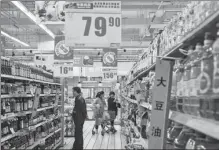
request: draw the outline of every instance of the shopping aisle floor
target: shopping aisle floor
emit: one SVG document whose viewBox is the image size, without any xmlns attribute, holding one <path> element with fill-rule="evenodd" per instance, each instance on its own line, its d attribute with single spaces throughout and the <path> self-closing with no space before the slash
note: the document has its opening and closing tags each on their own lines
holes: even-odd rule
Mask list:
<svg viewBox="0 0 219 150">
<path fill-rule="evenodd" d="M 116 125 L 115 128 L 117 129 L 117 133 L 113 134 L 111 133 L 107 134 L 107 132 L 103 137 L 101 134 L 101 130 L 99 127 L 99 133 L 94 135 L 92 135 L 92 129 L 94 125 L 94 121 L 86 121 L 84 125 L 83 133 L 84 139 L 84 149 L 125 149 L 125 137 L 121 134 L 119 125 Z M 60 150 L 72 149 L 74 141 L 74 138 L 70 138 L 69 137 L 65 138 L 65 143 L 64 147 L 61 147 Z"/>
</svg>

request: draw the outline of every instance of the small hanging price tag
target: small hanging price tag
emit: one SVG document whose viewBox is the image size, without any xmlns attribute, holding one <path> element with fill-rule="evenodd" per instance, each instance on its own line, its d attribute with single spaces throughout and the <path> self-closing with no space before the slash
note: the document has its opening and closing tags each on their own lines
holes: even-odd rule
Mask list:
<svg viewBox="0 0 219 150">
<path fill-rule="evenodd" d="M 58 64 L 54 65 L 54 75 L 57 77 L 73 77 L 73 64 Z"/>
<path fill-rule="evenodd" d="M 117 79 L 117 68 L 102 68 L 103 78 L 103 80 L 110 81 L 116 81 Z"/>
</svg>

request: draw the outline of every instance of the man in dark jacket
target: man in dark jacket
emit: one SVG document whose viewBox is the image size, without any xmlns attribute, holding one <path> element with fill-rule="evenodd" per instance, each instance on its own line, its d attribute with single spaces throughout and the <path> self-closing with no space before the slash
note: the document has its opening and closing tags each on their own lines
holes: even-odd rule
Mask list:
<svg viewBox="0 0 219 150">
<path fill-rule="evenodd" d="M 73 149 L 78 150 L 82 150 L 83 148 L 83 128 L 84 122 L 87 116 L 87 111 L 86 104 L 84 99 L 81 95 L 81 89 L 78 87 L 74 87 L 73 90 L 73 95 L 75 98 L 75 106 L 73 110 L 73 114 L 72 114 L 75 126 L 75 139 L 73 147 Z"/>
<path fill-rule="evenodd" d="M 116 131 L 114 127 L 114 121 L 118 113 L 118 107 L 120 107 L 120 105 L 116 99 L 115 98 L 115 94 L 114 92 L 110 92 L 109 96 L 110 94 L 110 97 L 108 99 L 108 112 L 110 116 L 111 122 L 111 126 L 114 131 Z"/>
</svg>

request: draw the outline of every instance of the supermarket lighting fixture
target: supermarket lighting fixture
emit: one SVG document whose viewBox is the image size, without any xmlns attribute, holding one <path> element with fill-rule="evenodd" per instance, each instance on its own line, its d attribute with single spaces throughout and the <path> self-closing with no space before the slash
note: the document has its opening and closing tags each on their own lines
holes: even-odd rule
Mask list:
<svg viewBox="0 0 219 150">
<path fill-rule="evenodd" d="M 13 4 L 18 8 L 25 14 L 34 22 L 47 33 L 54 39 L 55 37 L 54 33 L 48 29 L 45 25 L 37 22 L 37 20 L 36 16 L 29 11 L 21 2 L 17 1 L 12 1 Z"/>
<path fill-rule="evenodd" d="M 24 46 L 29 47 L 30 45 L 24 42 L 23 42 L 20 40 L 16 38 L 11 36 L 11 35 L 8 34 L 3 31 L 1 31 L 1 34 L 6 37 Z"/>
</svg>

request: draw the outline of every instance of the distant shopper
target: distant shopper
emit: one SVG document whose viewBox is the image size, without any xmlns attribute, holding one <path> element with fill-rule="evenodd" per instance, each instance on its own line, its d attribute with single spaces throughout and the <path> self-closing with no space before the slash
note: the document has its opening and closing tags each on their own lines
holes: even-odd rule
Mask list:
<svg viewBox="0 0 219 150">
<path fill-rule="evenodd" d="M 98 92 L 96 96 L 96 98 L 93 104 L 94 109 L 95 111 L 94 110 L 94 115 L 95 123 L 96 133 L 98 133 L 98 128 L 100 124 L 102 125 L 101 126 L 104 131 L 104 128 L 102 124 L 100 123 L 102 122 L 103 115 L 104 113 L 104 109 L 106 105 L 106 103 L 104 99 L 104 92 L 102 91 L 100 92 Z"/>
<path fill-rule="evenodd" d="M 115 94 L 112 90 L 109 95 L 110 97 L 108 99 L 108 112 L 110 116 L 111 122 L 111 124 L 112 130 L 116 131 L 115 127 L 114 126 L 114 121 L 118 113 L 118 108 L 120 108 L 120 105 L 118 101 L 115 97 Z"/>
<path fill-rule="evenodd" d="M 73 110 L 73 114 L 72 114 L 75 126 L 75 139 L 73 147 L 74 150 L 82 150 L 83 148 L 83 128 L 84 122 L 87 116 L 87 111 L 86 104 L 84 99 L 81 95 L 81 89 L 78 87 L 74 87 L 73 90 L 73 95 L 75 98 L 75 106 Z"/>
</svg>

